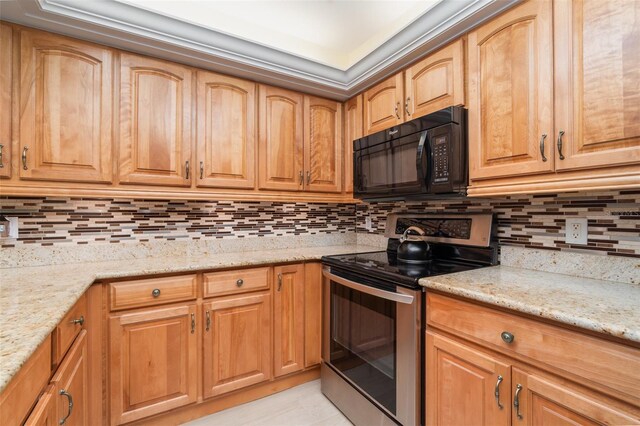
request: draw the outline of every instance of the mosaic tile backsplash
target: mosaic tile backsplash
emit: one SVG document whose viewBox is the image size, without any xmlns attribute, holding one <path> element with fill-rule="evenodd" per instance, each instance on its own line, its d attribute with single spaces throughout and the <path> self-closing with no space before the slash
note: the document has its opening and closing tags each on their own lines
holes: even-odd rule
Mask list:
<svg viewBox="0 0 640 426">
<path fill-rule="evenodd" d="M 18 239 L 1 239 L 0 244 L 3 248 L 78 244 L 115 243 L 265 237 L 296 235 L 323 235 L 339 233 L 383 234 L 386 215 L 392 212 L 493 212 L 497 220 L 497 234 L 500 243 L 525 247 L 636 257 L 640 258 L 640 191 L 616 191 L 546 195 L 519 195 L 488 199 L 458 199 L 408 202 L 347 204 L 209 201 L 168 201 L 82 198 L 0 197 L 0 211 L 3 215 L 20 217 L 20 233 Z M 573 246 L 564 243 L 564 222 L 567 217 L 587 217 L 589 225 L 589 246 Z M 371 215 L 372 230 L 365 229 L 365 219 Z"/>
<path fill-rule="evenodd" d="M 15 216 L 19 218 L 19 239 L 0 239 L 2 247 L 73 244 L 137 242 L 150 242 L 157 240 L 209 239 L 321 234 L 355 232 L 355 206 L 351 204 L 209 201 L 172 201 L 72 198 L 43 198 L 0 197 L 0 212 L 6 216 Z"/>
<path fill-rule="evenodd" d="M 497 220 L 497 235 L 500 243 L 525 247 L 569 251 L 574 251 L 622 256 L 640 257 L 640 191 L 636 190 L 544 195 L 517 195 L 499 198 L 485 199 L 455 199 L 439 201 L 379 203 L 364 203 L 356 206 L 358 233 L 384 233 L 386 215 L 393 212 L 493 212 Z M 564 242 L 565 219 L 569 217 L 582 217 L 588 219 L 588 246 L 578 245 L 569 245 Z M 372 230 L 365 229 L 365 219 L 369 215 L 372 220 Z"/>
</svg>

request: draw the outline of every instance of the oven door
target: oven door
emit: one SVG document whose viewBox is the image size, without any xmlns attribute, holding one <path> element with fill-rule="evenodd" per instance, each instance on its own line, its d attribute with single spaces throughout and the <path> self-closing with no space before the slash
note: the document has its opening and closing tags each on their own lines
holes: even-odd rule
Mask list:
<svg viewBox="0 0 640 426">
<path fill-rule="evenodd" d="M 421 291 L 398 288 L 393 292 L 353 281 L 337 275 L 325 267 L 323 286 L 325 305 L 323 329 L 323 362 L 346 382 L 345 386 L 354 388 L 387 416 L 404 425 L 420 425 L 420 363 L 420 319 Z M 349 407 L 340 407 L 340 401 L 336 401 L 328 395 L 346 415 Z M 352 418 L 358 424 L 366 421 Z M 352 404 L 353 398 L 345 398 Z"/>
<path fill-rule="evenodd" d="M 427 141 L 427 131 L 423 131 L 397 139 L 378 144 L 370 147 L 362 148 L 354 152 L 354 184 L 355 196 L 363 198 L 385 197 L 404 194 L 419 194 L 427 191 L 426 180 L 428 173 L 428 163 L 427 159 L 428 149 L 424 149 Z"/>
</svg>

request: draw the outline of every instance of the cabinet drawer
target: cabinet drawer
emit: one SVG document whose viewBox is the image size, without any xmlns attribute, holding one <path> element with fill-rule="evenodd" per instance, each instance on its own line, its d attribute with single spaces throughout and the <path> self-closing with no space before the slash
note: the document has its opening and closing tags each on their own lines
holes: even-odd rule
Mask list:
<svg viewBox="0 0 640 426">
<path fill-rule="evenodd" d="M 216 272 L 204 274 L 204 297 L 210 297 L 241 293 L 260 290 L 267 290 L 270 288 L 269 273 L 270 267 L 264 267 L 260 268 L 256 268 Z"/>
<path fill-rule="evenodd" d="M 77 336 L 85 327 L 85 320 L 87 317 L 87 306 L 86 297 L 84 294 L 73 307 L 65 316 L 55 328 L 52 335 L 53 339 L 53 365 L 58 366 L 65 354 Z"/>
<path fill-rule="evenodd" d="M 427 294 L 427 326 L 441 329 L 516 358 L 536 364 L 545 364 L 549 369 L 568 372 L 588 381 L 587 385 L 617 396 L 636 405 L 640 404 L 640 349 L 612 342 L 504 312 L 439 295 Z M 504 332 L 510 332 L 514 337 L 512 343 L 506 343 L 500 335 Z"/>
<path fill-rule="evenodd" d="M 110 306 L 112 311 L 142 307 L 195 299 L 197 296 L 196 290 L 197 280 L 197 274 L 190 275 L 145 279 L 119 282 L 110 284 Z"/>
</svg>

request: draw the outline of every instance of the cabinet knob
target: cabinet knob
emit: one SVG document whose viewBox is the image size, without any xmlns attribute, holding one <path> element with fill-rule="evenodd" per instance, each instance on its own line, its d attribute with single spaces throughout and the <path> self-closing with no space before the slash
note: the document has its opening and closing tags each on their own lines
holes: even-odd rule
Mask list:
<svg viewBox="0 0 640 426">
<path fill-rule="evenodd" d="M 158 288 L 154 289 L 153 288 L 152 295 L 155 298 L 159 297 L 161 293 L 160 289 L 156 289 Z"/>
<path fill-rule="evenodd" d="M 83 325 L 85 321 L 84 316 L 80 316 L 80 318 L 71 320 L 70 322 L 75 325 L 75 324 L 79 324 L 81 326 Z"/>
<path fill-rule="evenodd" d="M 513 342 L 515 338 L 513 334 L 509 332 L 505 331 L 504 330 L 501 334 L 501 338 L 504 342 L 509 344 Z"/>
<path fill-rule="evenodd" d="M 241 287 L 242 286 L 244 282 L 243 279 L 238 279 L 236 282 L 237 287 Z"/>
</svg>

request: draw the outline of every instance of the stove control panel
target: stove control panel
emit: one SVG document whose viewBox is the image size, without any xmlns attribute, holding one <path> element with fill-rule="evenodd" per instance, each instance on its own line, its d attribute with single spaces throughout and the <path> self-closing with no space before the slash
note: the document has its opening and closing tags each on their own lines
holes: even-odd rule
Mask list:
<svg viewBox="0 0 640 426">
<path fill-rule="evenodd" d="M 390 214 L 387 218 L 385 237 L 399 239 L 408 227 L 415 226 L 423 230 L 425 235 L 421 238 L 427 241 L 440 242 L 473 246 L 489 246 L 491 237 L 493 216 L 490 214 Z"/>
</svg>

